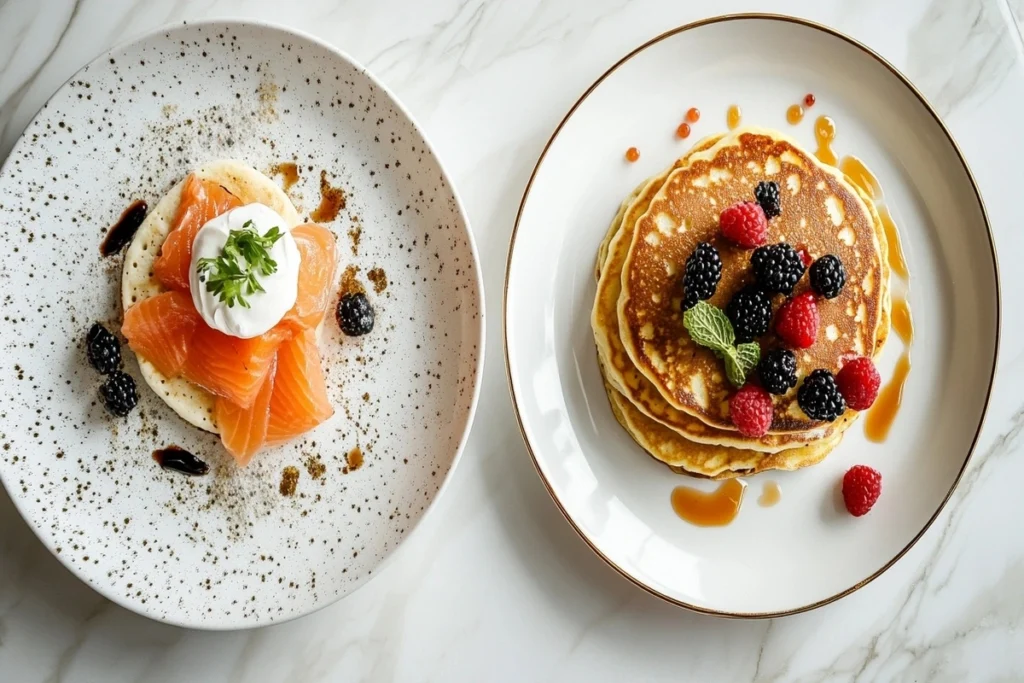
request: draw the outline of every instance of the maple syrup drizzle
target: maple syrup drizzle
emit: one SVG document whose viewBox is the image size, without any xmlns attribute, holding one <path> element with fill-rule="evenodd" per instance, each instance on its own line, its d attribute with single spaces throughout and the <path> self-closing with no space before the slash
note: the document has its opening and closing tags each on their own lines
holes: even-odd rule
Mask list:
<svg viewBox="0 0 1024 683">
<path fill-rule="evenodd" d="M 905 383 L 911 367 L 909 350 L 905 350 L 898 361 L 892 376 L 888 382 L 881 390 L 875 402 L 869 410 L 865 420 L 865 434 L 869 440 L 879 443 L 884 442 L 902 403 L 903 391 Z"/>
<path fill-rule="evenodd" d="M 860 189 L 872 199 L 882 199 L 882 194 L 879 182 L 872 172 L 868 169 L 860 159 L 851 155 L 843 157 L 839 165 L 840 170 Z"/>
<path fill-rule="evenodd" d="M 746 484 L 738 479 L 728 479 L 712 492 L 706 492 L 687 486 L 678 486 L 672 491 L 671 498 L 672 507 L 680 518 L 698 526 L 725 526 L 734 520 L 740 508 Z"/>
<path fill-rule="evenodd" d="M 900 237 L 890 213 L 885 206 L 879 206 L 878 211 L 886 236 L 888 245 L 890 268 L 904 279 L 909 278 L 909 273 L 902 247 Z"/>
<path fill-rule="evenodd" d="M 728 129 L 732 130 L 739 126 L 742 114 L 739 106 L 734 104 L 729 107 L 727 111 L 727 117 L 726 115 Z"/>
<path fill-rule="evenodd" d="M 777 504 L 781 499 L 781 488 L 777 482 L 773 481 L 768 481 L 764 483 L 761 495 L 758 499 L 758 504 L 762 507 L 771 507 Z"/>
<path fill-rule="evenodd" d="M 900 298 L 892 301 L 891 320 L 891 325 L 903 341 L 908 346 L 912 343 L 914 334 L 911 310 L 908 302 L 906 298 Z"/>
<path fill-rule="evenodd" d="M 798 104 L 794 104 L 789 107 L 786 114 L 787 120 L 791 125 L 797 125 L 804 119 L 804 110 L 802 106 Z"/>
<path fill-rule="evenodd" d="M 826 164 L 834 166 L 838 163 L 838 158 L 831 146 L 835 138 L 836 134 L 835 123 L 829 116 L 819 116 L 815 123 L 815 135 L 818 147 L 815 154 L 820 161 Z"/>
</svg>

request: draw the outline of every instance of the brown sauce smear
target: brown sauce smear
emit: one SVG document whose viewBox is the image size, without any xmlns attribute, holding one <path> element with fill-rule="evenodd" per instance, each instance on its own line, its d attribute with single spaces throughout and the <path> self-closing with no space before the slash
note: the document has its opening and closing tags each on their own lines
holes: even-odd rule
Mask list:
<svg viewBox="0 0 1024 683">
<path fill-rule="evenodd" d="M 377 267 L 370 270 L 367 274 L 367 278 L 371 281 L 375 293 L 380 294 L 386 289 L 389 283 L 383 268 Z"/>
<path fill-rule="evenodd" d="M 291 466 L 286 466 L 282 471 L 279 487 L 279 491 L 282 496 L 293 496 L 295 493 L 300 474 L 298 468 Z"/>
<path fill-rule="evenodd" d="M 162 468 L 179 472 L 189 475 L 198 476 L 207 474 L 209 470 L 209 465 L 190 452 L 175 445 L 171 445 L 153 452 L 152 457 Z"/>
<path fill-rule="evenodd" d="M 362 231 L 362 227 L 358 224 L 349 229 L 348 234 L 351 244 L 351 251 L 354 256 L 358 256 L 358 252 L 361 241 Z"/>
<path fill-rule="evenodd" d="M 359 267 L 354 265 L 348 265 L 342 275 L 339 290 L 340 297 L 348 294 L 365 293 L 365 287 L 357 280 L 357 275 L 359 271 Z"/>
<path fill-rule="evenodd" d="M 146 217 L 148 210 L 148 204 L 142 200 L 134 200 L 123 212 L 119 218 L 108 231 L 100 246 L 100 252 L 105 257 L 120 252 L 122 248 L 130 242 Z"/>
<path fill-rule="evenodd" d="M 327 180 L 327 172 L 322 170 L 320 174 L 320 189 L 321 199 L 319 204 L 315 210 L 311 213 L 311 218 L 314 222 L 321 223 L 332 222 L 346 206 L 346 196 L 344 192 L 341 188 L 331 186 Z"/>
<path fill-rule="evenodd" d="M 359 446 L 357 446 L 350 451 L 346 456 L 347 465 L 342 470 L 345 475 L 360 468 L 364 462 L 364 456 Z"/>
<path fill-rule="evenodd" d="M 283 162 L 272 166 L 272 174 L 281 176 L 283 181 L 283 188 L 286 193 L 300 180 L 299 168 L 295 162 Z"/>
<path fill-rule="evenodd" d="M 678 486 L 672 491 L 671 498 L 672 507 L 680 518 L 697 526 L 726 526 L 734 520 L 740 508 L 746 484 L 738 479 L 727 479 L 714 491 L 709 493 L 687 486 Z"/>
<path fill-rule="evenodd" d="M 326 473 L 327 468 L 319 457 L 310 456 L 306 461 L 305 466 L 307 472 L 313 480 L 318 480 Z"/>
</svg>

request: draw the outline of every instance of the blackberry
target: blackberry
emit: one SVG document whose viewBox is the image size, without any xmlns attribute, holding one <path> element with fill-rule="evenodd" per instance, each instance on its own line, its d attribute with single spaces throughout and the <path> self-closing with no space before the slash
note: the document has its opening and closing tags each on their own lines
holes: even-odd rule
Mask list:
<svg viewBox="0 0 1024 683">
<path fill-rule="evenodd" d="M 336 317 L 342 331 L 349 336 L 362 336 L 373 330 L 375 319 L 375 314 L 364 292 L 346 294 L 340 298 L 336 311 Z"/>
<path fill-rule="evenodd" d="M 804 380 L 797 394 L 799 407 L 812 419 L 832 422 L 845 412 L 846 404 L 831 373 L 823 368 L 812 371 Z"/>
<path fill-rule="evenodd" d="M 773 349 L 768 351 L 762 356 L 757 368 L 763 386 L 770 394 L 782 395 L 786 393 L 797 384 L 796 366 L 796 358 L 793 352 L 787 349 Z"/>
<path fill-rule="evenodd" d="M 113 371 L 100 388 L 100 394 L 108 411 L 112 414 L 119 417 L 125 417 L 134 409 L 138 401 L 135 382 L 132 377 L 121 371 Z"/>
<path fill-rule="evenodd" d="M 120 344 L 116 337 L 100 324 L 96 322 L 88 332 L 86 340 L 86 351 L 89 362 L 100 374 L 108 374 L 115 371 L 120 365 L 121 361 Z"/>
<path fill-rule="evenodd" d="M 750 262 L 759 286 L 767 292 L 789 295 L 805 272 L 805 267 L 798 253 L 787 242 L 759 247 L 753 252 Z"/>
<path fill-rule="evenodd" d="M 771 296 L 755 286 L 748 286 L 737 293 L 728 304 L 725 311 L 733 326 L 737 343 L 747 343 L 764 334 L 769 330 L 772 314 Z"/>
<path fill-rule="evenodd" d="M 777 183 L 773 181 L 760 181 L 755 189 L 755 198 L 762 208 L 767 218 L 770 219 L 779 216 L 781 212 L 780 192 Z"/>
<path fill-rule="evenodd" d="M 684 311 L 694 306 L 698 301 L 707 299 L 714 295 L 722 274 L 722 264 L 717 249 L 707 241 L 698 244 L 693 253 L 688 257 L 685 266 L 684 283 L 684 298 L 682 307 Z"/>
<path fill-rule="evenodd" d="M 827 299 L 832 299 L 838 296 L 845 284 L 846 276 L 844 267 L 840 259 L 833 255 L 829 254 L 818 259 L 811 265 L 809 274 L 811 286 L 817 294 Z"/>
</svg>

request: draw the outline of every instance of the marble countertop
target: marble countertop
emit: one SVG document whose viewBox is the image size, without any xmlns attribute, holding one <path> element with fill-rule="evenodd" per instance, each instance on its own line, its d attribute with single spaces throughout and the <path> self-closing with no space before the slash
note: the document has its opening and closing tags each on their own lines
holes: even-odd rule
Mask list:
<svg viewBox="0 0 1024 683">
<path fill-rule="evenodd" d="M 1019 161 L 1024 155 L 1024 138 L 1015 127 L 1024 108 L 1024 0 L 792 0 L 767 4 L 753 0 L 499 0 L 266 1 L 0 0 L 0 159 L 4 159 L 22 130 L 50 94 L 82 65 L 111 46 L 164 23 L 207 17 L 250 16 L 296 27 L 338 45 L 386 81 L 425 127 L 460 191 L 477 236 L 490 312 L 486 369 L 479 411 L 465 455 L 437 507 L 376 579 L 346 599 L 303 619 L 258 630 L 226 633 L 194 632 L 151 622 L 110 603 L 78 581 L 44 549 L 0 490 L 0 681 L 399 681 L 682 680 L 721 681 L 1024 681 L 1024 499 L 1017 486 L 1024 476 L 1024 323 L 1013 311 L 1024 273 L 1014 262 L 1024 256 Z M 975 458 L 951 502 L 921 542 L 881 578 L 837 603 L 803 615 L 768 621 L 731 621 L 685 612 L 638 590 L 601 562 L 565 523 L 531 466 L 513 416 L 502 363 L 501 296 L 508 240 L 523 188 L 545 141 L 568 107 L 604 69 L 639 43 L 671 27 L 711 14 L 769 9 L 794 14 L 834 26 L 868 44 L 904 70 L 944 116 L 977 175 L 995 231 L 1005 294 L 1001 356 L 992 407 Z M 1006 131 L 995 145 L 990 133 L 1001 127 Z"/>
</svg>

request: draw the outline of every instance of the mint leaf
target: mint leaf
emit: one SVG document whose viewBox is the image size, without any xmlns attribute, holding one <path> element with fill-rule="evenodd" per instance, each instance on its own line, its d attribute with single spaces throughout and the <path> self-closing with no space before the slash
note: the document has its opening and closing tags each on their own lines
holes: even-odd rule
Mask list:
<svg viewBox="0 0 1024 683">
<path fill-rule="evenodd" d="M 760 347 L 756 341 L 742 344 L 734 348 L 730 348 L 724 355 L 726 375 L 732 385 L 739 387 L 744 384 L 748 375 L 760 361 Z"/>
<path fill-rule="evenodd" d="M 734 328 L 725 313 L 720 309 L 703 301 L 699 301 L 696 305 L 685 312 L 683 319 L 684 325 L 695 343 L 708 348 L 719 354 L 730 354 L 735 340 Z"/>
</svg>

